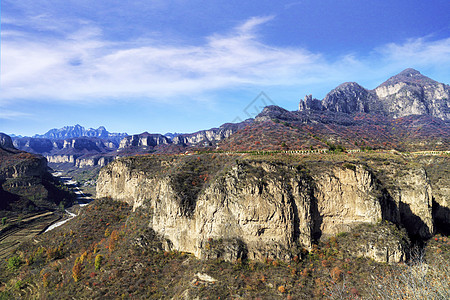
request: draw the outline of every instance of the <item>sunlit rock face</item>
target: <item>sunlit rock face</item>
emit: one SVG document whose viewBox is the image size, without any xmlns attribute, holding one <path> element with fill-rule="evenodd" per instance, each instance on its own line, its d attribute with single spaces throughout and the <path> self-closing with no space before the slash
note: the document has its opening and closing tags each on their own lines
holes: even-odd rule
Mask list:
<svg viewBox="0 0 450 300">
<path fill-rule="evenodd" d="M 419 72 L 413 69 L 407 69 L 392 77 L 373 90 L 368 90 L 353 82 L 345 83 L 328 93 L 325 98 L 321 101 L 308 96 L 301 100 L 299 106 L 299 111 L 306 111 L 311 110 L 340 112 L 347 113 L 356 113 L 360 112 L 369 113 L 380 113 L 395 118 L 403 117 L 411 115 L 429 115 L 444 120 L 450 120 L 450 86 L 435 81 L 423 75 Z"/>
<path fill-rule="evenodd" d="M 377 177 L 374 172 L 362 164 L 343 165 L 327 162 L 309 166 L 309 171 L 300 166 L 264 161 L 238 161 L 224 165 L 221 172 L 209 174 L 212 179 L 202 186 L 201 190 L 186 201 L 179 200 L 184 191 L 180 191 L 180 174 L 184 174 L 178 162 L 188 157 L 177 158 L 178 163 L 163 159 L 139 157 L 135 158 L 118 159 L 101 170 L 97 183 L 97 197 L 108 197 L 129 203 L 135 209 L 141 208 L 150 210 L 149 225 L 158 233 L 170 241 L 167 247 L 192 253 L 201 258 L 221 257 L 227 259 L 234 259 L 245 256 L 254 259 L 270 257 L 286 260 L 299 253 L 301 248 L 309 249 L 314 242 L 344 232 L 350 232 L 359 224 L 376 224 L 384 220 L 403 226 L 411 236 L 424 239 L 429 237 L 434 231 L 432 208 L 433 191 L 426 173 L 421 166 L 406 166 L 399 173 L 395 166 L 386 166 L 383 177 Z M 403 261 L 406 257 L 404 242 L 393 240 L 382 247 L 378 244 L 362 245 L 358 248 L 358 255 L 370 257 L 384 262 Z M 172 170 L 167 175 L 162 169 Z"/>
</svg>

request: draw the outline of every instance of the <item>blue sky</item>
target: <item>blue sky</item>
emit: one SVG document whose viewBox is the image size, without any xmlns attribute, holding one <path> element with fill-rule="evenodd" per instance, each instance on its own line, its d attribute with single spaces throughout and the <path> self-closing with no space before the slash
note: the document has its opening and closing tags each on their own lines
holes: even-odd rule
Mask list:
<svg viewBox="0 0 450 300">
<path fill-rule="evenodd" d="M 103 125 L 110 131 L 133 134 L 144 132 L 191 132 L 218 126 L 223 123 L 248 117 L 246 108 L 251 103 L 259 107 L 261 102 L 252 102 L 262 91 L 276 104 L 290 110 L 296 110 L 299 100 L 309 93 L 320 100 L 333 88 L 346 81 L 356 81 L 370 90 L 407 67 L 411 67 L 440 82 L 450 84 L 450 0 L 369 0 L 239 1 L 97 0 L 1 0 L 0 132 L 31 135 L 67 125 L 79 124 L 96 128 Z"/>
</svg>

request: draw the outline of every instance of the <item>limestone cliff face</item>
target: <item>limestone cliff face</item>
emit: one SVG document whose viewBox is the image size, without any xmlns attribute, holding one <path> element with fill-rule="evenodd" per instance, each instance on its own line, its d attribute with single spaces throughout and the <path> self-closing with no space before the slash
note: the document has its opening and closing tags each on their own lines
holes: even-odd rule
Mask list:
<svg viewBox="0 0 450 300">
<path fill-rule="evenodd" d="M 100 172 L 97 187 L 97 197 L 109 196 L 130 203 L 135 209 L 143 205 L 153 208 L 153 216 L 149 224 L 154 230 L 168 238 L 176 249 L 193 253 L 199 257 L 209 257 L 207 246 L 209 240 L 223 240 L 230 244 L 243 243 L 246 248 L 241 253 L 227 254 L 231 257 L 237 258 L 243 255 L 253 258 L 290 256 L 292 249 L 299 245 L 309 247 L 312 241 L 311 199 L 312 191 L 304 175 L 288 168 L 282 177 L 279 169 L 267 163 L 238 164 L 214 180 L 199 194 L 191 214 L 185 215 L 185 209 L 179 200 L 174 183 L 170 177 L 160 178 L 152 178 L 141 172 L 132 172 L 125 161 L 119 160 L 109 165 Z M 250 174 L 255 171 L 265 174 L 262 178 Z"/>
<path fill-rule="evenodd" d="M 167 144 L 171 141 L 168 138 L 160 134 L 150 134 L 146 132 L 141 134 L 137 135 L 128 136 L 123 138 L 120 143 L 119 148 L 120 149 L 128 148 L 133 147 L 153 147 L 162 144 Z"/>
<path fill-rule="evenodd" d="M 335 235 L 340 232 L 349 231 L 355 224 L 364 223 L 375 223 L 383 218 L 383 208 L 379 196 L 376 192 L 379 188 L 375 182 L 372 174 L 361 165 L 352 165 L 351 168 L 334 168 L 325 172 L 313 176 L 316 187 L 315 190 L 315 196 L 318 206 L 320 231 L 324 235 Z"/>
<path fill-rule="evenodd" d="M 424 76 L 414 69 L 407 69 L 397 75 L 392 77 L 378 87 L 374 90 L 385 110 L 390 115 L 396 118 L 411 115 L 430 115 L 445 120 L 450 120 L 450 86 L 437 82 Z"/>
<path fill-rule="evenodd" d="M 76 155 L 48 155 L 46 157 L 49 163 L 68 163 L 75 164 L 75 162 L 78 156 Z"/>
<path fill-rule="evenodd" d="M 209 144 L 213 144 L 229 137 L 236 132 L 254 121 L 251 119 L 249 119 L 239 123 L 226 123 L 222 125 L 218 128 L 212 128 L 208 130 L 204 130 L 189 134 L 181 134 L 174 137 L 172 141 L 174 144 L 191 145 L 197 145 L 203 143 Z"/>
<path fill-rule="evenodd" d="M 0 180 L 7 179 L 21 178 L 28 177 L 37 177 L 41 178 L 47 174 L 47 160 L 43 157 L 35 156 L 31 156 L 24 159 L 22 158 L 17 159 L 15 163 L 11 164 L 0 169 Z"/>
<path fill-rule="evenodd" d="M 135 209 L 144 208 L 153 211 L 148 225 L 172 243 L 172 248 L 193 253 L 200 258 L 220 257 L 234 259 L 244 256 L 257 259 L 272 257 L 287 259 L 298 252 L 301 247 L 309 248 L 313 242 L 321 238 L 352 230 L 357 224 L 375 224 L 381 220 L 387 220 L 405 226 L 411 235 L 426 238 L 434 231 L 431 187 L 425 171 L 421 167 L 407 169 L 403 175 L 387 173 L 382 179 L 390 182 L 383 182 L 366 165 L 329 163 L 325 166 L 319 164 L 308 166 L 309 171 L 300 166 L 262 161 L 245 160 L 227 163 L 221 171 L 211 174 L 196 194 L 180 191 L 180 178 L 178 162 L 140 157 L 116 160 L 101 170 L 97 183 L 97 197 L 108 197 L 127 202 Z M 364 246 L 368 256 L 381 261 L 400 261 L 406 257 L 399 243 L 394 241 L 384 248 Z M 136 161 L 145 164 L 147 168 L 136 168 Z M 392 253 L 386 257 L 383 251 Z M 183 198 L 184 193 L 191 197 Z"/>
</svg>

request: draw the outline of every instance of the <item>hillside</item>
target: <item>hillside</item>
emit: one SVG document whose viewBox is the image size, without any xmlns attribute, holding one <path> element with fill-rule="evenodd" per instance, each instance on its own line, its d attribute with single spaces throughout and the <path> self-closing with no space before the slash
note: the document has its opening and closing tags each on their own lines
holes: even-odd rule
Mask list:
<svg viewBox="0 0 450 300">
<path fill-rule="evenodd" d="M 18 150 L 12 147 L 12 142 L 5 142 L 0 147 L 0 200 L 0 215 L 5 215 L 18 214 L 48 209 L 55 209 L 59 204 L 68 206 L 71 202 L 71 195 L 66 191 L 62 190 L 58 187 L 59 183 L 54 180 L 47 169 L 47 162 L 44 157 Z M 7 137 L 11 140 L 8 136 L 2 135 Z"/>
<path fill-rule="evenodd" d="M 414 256 L 411 239 L 424 241 L 421 235 L 428 237 L 440 230 L 435 207 L 439 204 L 442 224 L 448 227 L 448 196 L 441 188 L 447 178 L 437 175 L 448 173 L 449 156 L 411 156 L 388 152 L 382 153 L 290 155 L 283 154 L 251 155 L 208 154 L 187 156 L 145 156 L 124 158 L 111 164 L 100 173 L 99 194 L 110 195 L 119 201 L 108 198 L 96 200 L 86 207 L 79 216 L 53 231 L 40 237 L 41 242 L 25 244 L 0 265 L 0 292 L 3 297 L 18 298 L 45 297 L 49 299 L 91 298 L 208 299 L 254 298 L 269 299 L 334 299 L 349 295 L 357 299 L 384 298 L 384 292 L 428 298 L 448 294 L 448 267 L 444 262 L 450 258 L 450 243 L 447 237 L 438 235 L 424 243 L 424 258 Z M 409 259 L 419 264 L 429 263 L 425 278 L 413 266 L 395 263 Z M 298 205 L 296 214 L 291 203 L 318 204 L 309 206 L 312 216 Z M 308 245 L 304 226 L 311 223 L 312 243 Z M 200 252 L 188 251 L 203 259 L 196 258 L 182 247 L 202 247 Z M 401 275 L 410 274 L 409 280 L 420 280 L 421 284 L 412 286 Z M 205 231 L 202 242 L 189 242 L 201 236 L 195 230 Z M 298 240 L 288 249 L 282 248 L 289 239 Z M 429 168 L 436 170 L 429 178 L 423 170 Z M 155 190 L 155 184 L 161 187 L 156 195 L 145 191 Z M 186 225 L 189 220 L 195 222 L 195 226 Z M 372 210 L 380 212 L 379 216 L 371 214 Z M 335 197 L 340 190 L 342 197 Z"/>
<path fill-rule="evenodd" d="M 268 106 L 256 117 L 254 122 L 225 140 L 219 143 L 219 149 L 227 151 L 258 150 L 287 150 L 328 149 L 332 145 L 339 145 L 349 149 L 393 149 L 401 151 L 450 150 L 450 122 L 427 115 L 412 115 L 400 118 L 394 118 L 377 114 L 363 113 L 348 113 L 324 111 L 288 111 L 276 106 Z"/>
</svg>

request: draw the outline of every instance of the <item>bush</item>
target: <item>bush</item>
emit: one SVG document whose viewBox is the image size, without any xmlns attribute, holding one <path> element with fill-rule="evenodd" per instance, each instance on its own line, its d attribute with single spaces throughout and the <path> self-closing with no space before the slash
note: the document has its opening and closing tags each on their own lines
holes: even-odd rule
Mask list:
<svg viewBox="0 0 450 300">
<path fill-rule="evenodd" d="M 99 256 L 98 254 L 95 258 L 95 262 L 94 264 L 95 266 L 95 270 L 99 270 L 101 266 L 103 260 L 103 256 L 99 254 Z"/>
<path fill-rule="evenodd" d="M 432 262 L 425 260 L 422 254 L 414 253 L 409 265 L 398 265 L 386 276 L 373 276 L 368 288 L 368 294 L 374 299 L 450 299 L 450 283 L 448 279 L 450 275 L 450 269 L 447 261 L 438 255 L 435 255 Z"/>
<path fill-rule="evenodd" d="M 77 262 L 76 261 L 72 269 L 72 275 L 75 282 L 77 282 L 81 279 L 81 275 L 82 267 L 81 263 Z"/>
<path fill-rule="evenodd" d="M 16 271 L 22 265 L 23 261 L 21 257 L 17 256 L 13 256 L 8 260 L 7 267 L 8 270 L 14 272 L 12 271 Z"/>
</svg>

